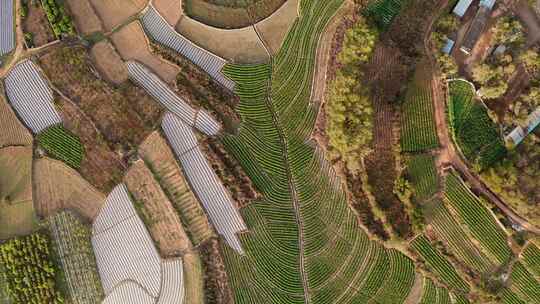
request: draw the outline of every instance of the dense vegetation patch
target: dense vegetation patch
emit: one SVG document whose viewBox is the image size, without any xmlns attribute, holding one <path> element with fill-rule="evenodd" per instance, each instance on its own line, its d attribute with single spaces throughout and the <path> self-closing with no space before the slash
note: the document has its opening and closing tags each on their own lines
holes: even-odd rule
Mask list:
<svg viewBox="0 0 540 304">
<path fill-rule="evenodd" d="M 50 127 L 38 134 L 37 139 L 39 145 L 45 149 L 52 156 L 63 161 L 73 168 L 78 169 L 80 166 L 84 156 L 84 148 L 79 139 L 79 138 L 64 128 L 62 125 L 58 124 Z"/>
<path fill-rule="evenodd" d="M 473 90 L 470 84 L 465 81 L 458 80 L 450 82 L 449 87 L 450 93 L 450 97 L 448 101 L 448 108 L 450 126 L 457 144 L 466 158 L 473 163 L 476 169 L 481 170 L 488 168 L 492 166 L 505 156 L 506 150 L 502 139 L 498 132 L 495 124 L 489 116 L 485 107 L 475 99 Z"/>
<path fill-rule="evenodd" d="M 56 0 L 41 0 L 42 4 L 48 19 L 52 27 L 54 34 L 58 37 L 65 35 L 75 35 L 75 29 L 73 25 L 71 17 L 68 14 L 63 4 Z"/>
<path fill-rule="evenodd" d="M 330 150 L 334 158 L 342 158 L 348 170 L 355 172 L 359 169 L 361 158 L 370 153 L 370 146 L 373 134 L 373 111 L 368 88 L 358 81 L 364 77 L 361 67 L 367 63 L 373 52 L 378 35 L 377 31 L 370 28 L 363 19 L 359 19 L 352 28 L 346 31 L 343 47 L 337 58 L 341 66 L 328 88 L 326 109 L 327 119 L 327 125 L 326 132 L 329 138 Z"/>
<path fill-rule="evenodd" d="M 390 25 L 393 20 L 399 13 L 403 5 L 407 0 L 376 0 L 371 2 L 365 10 L 364 14 L 369 17 L 373 20 L 380 30 L 386 30 Z"/>
<path fill-rule="evenodd" d="M 40 232 L 24 237 L 18 237 L 10 240 L 0 246 L 0 269 L 1 279 L 7 282 L 7 293 L 10 300 L 14 303 L 63 303 L 63 298 L 57 289 L 55 282 L 58 270 L 51 259 L 51 252 L 50 241 L 46 235 Z"/>
<path fill-rule="evenodd" d="M 436 170 L 434 157 L 431 155 L 417 155 L 412 157 L 407 166 L 407 179 L 411 182 L 414 192 L 416 198 L 420 200 L 424 200 L 433 196 L 436 192 L 438 188 L 438 179 Z"/>
</svg>

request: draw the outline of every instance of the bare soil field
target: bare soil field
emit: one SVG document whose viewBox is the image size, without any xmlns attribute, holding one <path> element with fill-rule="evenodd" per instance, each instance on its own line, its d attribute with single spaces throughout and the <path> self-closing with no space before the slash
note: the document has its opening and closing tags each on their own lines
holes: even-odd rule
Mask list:
<svg viewBox="0 0 540 304">
<path fill-rule="evenodd" d="M 183 5 L 185 13 L 189 16 L 203 23 L 214 27 L 230 29 L 233 28 L 240 28 L 248 26 L 258 22 L 274 13 L 277 9 L 281 7 L 286 0 L 260 0 L 238 1 L 224 1 L 202 0 L 184 0 Z"/>
<path fill-rule="evenodd" d="M 122 60 L 119 55 L 111 44 L 107 41 L 101 41 L 93 46 L 90 51 L 91 57 L 95 65 L 104 77 L 108 80 L 114 84 L 119 85 L 123 83 L 128 80 L 128 73 L 127 68 Z"/>
<path fill-rule="evenodd" d="M 174 27 L 178 22 L 183 15 L 182 0 L 152 0 L 152 4 L 154 7 L 160 14 L 170 25 Z"/>
<path fill-rule="evenodd" d="M 211 227 L 207 217 L 200 203 L 191 190 L 173 154 L 166 141 L 158 132 L 153 132 L 143 143 L 139 148 L 139 153 L 152 172 L 157 178 L 161 186 L 177 211 L 193 243 L 197 245 L 215 235 Z"/>
<path fill-rule="evenodd" d="M 134 199 L 136 208 L 138 209 L 162 257 L 170 257 L 179 256 L 185 251 L 189 249 L 192 245 L 182 226 L 181 222 L 171 203 L 154 177 L 153 173 L 146 166 L 143 161 L 136 161 L 128 171 L 124 180 L 127 187 L 131 193 Z"/>
<path fill-rule="evenodd" d="M 246 206 L 252 201 L 257 199 L 261 196 L 256 190 L 250 178 L 245 172 L 238 161 L 233 157 L 227 153 L 223 145 L 218 139 L 208 137 L 201 144 L 201 148 L 211 163 L 214 170 L 237 204 L 237 208 L 242 208 Z"/>
<path fill-rule="evenodd" d="M 33 202 L 31 201 L 22 202 L 15 204 L 9 204 L 5 202 L 0 202 L 0 240 L 7 239 L 17 236 L 21 236 L 30 234 L 33 231 L 38 228 L 38 221 L 34 209 Z"/>
<path fill-rule="evenodd" d="M 27 17 L 23 21 L 23 29 L 24 33 L 31 33 L 32 37 L 32 45 L 29 45 L 29 47 L 39 47 L 55 40 L 56 38 L 49 23 L 46 15 L 39 1 L 36 1 L 35 4 L 28 3 L 28 13 Z"/>
<path fill-rule="evenodd" d="M 269 49 L 272 55 L 277 54 L 287 34 L 298 16 L 299 0 L 289 0 L 270 16 L 257 24 L 255 26 L 265 44 Z"/>
<path fill-rule="evenodd" d="M 67 4 L 72 15 L 74 19 L 77 31 L 83 35 L 88 35 L 94 33 L 103 31 L 103 27 L 101 21 L 92 7 L 89 1 L 73 0 L 66 0 L 66 4 Z"/>
<path fill-rule="evenodd" d="M 149 1 L 150 0 L 89 0 L 102 22 L 104 27 L 107 32 L 111 31 L 117 27 L 127 22 L 133 17 L 145 8 Z"/>
<path fill-rule="evenodd" d="M 111 35 L 111 39 L 113 43 L 120 55 L 125 60 L 136 60 L 155 72 L 161 79 L 170 84 L 174 84 L 177 75 L 180 71 L 179 68 L 153 54 L 149 46 L 149 42 L 139 21 L 134 21 Z"/>
<path fill-rule="evenodd" d="M 203 48 L 229 61 L 236 63 L 258 63 L 267 62 L 269 58 L 268 54 L 253 27 L 247 27 L 239 29 L 230 30 L 226 30 L 208 26 L 193 19 L 189 18 L 182 18 L 176 27 L 176 30 L 187 38 Z"/>
<path fill-rule="evenodd" d="M 89 222 L 93 221 L 97 215 L 106 198 L 104 194 L 100 193 L 74 170 L 62 162 L 48 158 L 42 158 L 34 161 L 34 200 L 38 215 L 45 217 L 51 215 L 60 210 L 68 209 L 77 213 Z"/>
<path fill-rule="evenodd" d="M 105 81 L 96 76 L 97 72 L 93 66 L 90 57 L 84 48 L 78 47 L 65 47 L 55 49 L 40 57 L 39 63 L 54 86 L 78 106 L 82 112 L 90 118 L 104 137 L 110 148 L 124 156 L 131 150 L 142 142 L 152 130 L 158 127 L 162 109 L 145 91 L 129 82 L 119 88 L 112 87 Z"/>
<path fill-rule="evenodd" d="M 13 204 L 32 200 L 32 146 L 26 147 L 8 147 L 0 149 L 0 203 L 3 202 Z"/>
<path fill-rule="evenodd" d="M 193 107 L 197 109 L 201 107 L 205 109 L 224 126 L 225 130 L 230 133 L 234 133 L 240 122 L 240 118 L 235 109 L 239 102 L 239 98 L 235 95 L 215 82 L 211 77 L 191 62 L 174 51 L 165 47 L 155 44 L 151 44 L 152 48 L 154 52 L 166 60 L 171 62 L 181 68 L 181 72 L 177 75 L 176 82 L 177 93 L 187 102 Z"/>
<path fill-rule="evenodd" d="M 101 133 L 96 128 L 92 121 L 73 103 L 63 98 L 57 98 L 57 109 L 61 116 L 65 128 L 74 134 L 78 136 L 85 149 L 85 156 L 81 164 L 79 171 L 82 176 L 101 192 L 108 193 L 118 184 L 122 181 L 122 177 L 127 166 L 121 156 L 114 152 L 109 146 Z"/>
<path fill-rule="evenodd" d="M 223 244 L 218 238 L 212 238 L 201 245 L 199 249 L 201 256 L 205 277 L 205 282 L 204 286 L 205 296 L 209 303 L 233 303 L 232 291 L 230 289 L 228 276 L 224 265 L 223 258 L 221 253 Z"/>
<path fill-rule="evenodd" d="M 203 289 L 204 285 L 202 264 L 199 252 L 193 251 L 185 253 L 182 257 L 184 275 L 185 297 L 185 303 L 196 304 L 204 304 L 204 293 Z"/>
<path fill-rule="evenodd" d="M 0 96 L 0 148 L 8 146 L 31 146 L 33 141 L 32 135 L 30 133 L 18 118 L 8 103 L 2 89 Z"/>
</svg>

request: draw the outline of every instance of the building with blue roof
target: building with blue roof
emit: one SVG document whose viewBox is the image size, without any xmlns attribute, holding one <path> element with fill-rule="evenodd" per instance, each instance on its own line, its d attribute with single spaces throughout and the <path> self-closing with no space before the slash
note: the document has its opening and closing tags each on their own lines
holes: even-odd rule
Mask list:
<svg viewBox="0 0 540 304">
<path fill-rule="evenodd" d="M 454 8 L 453 13 L 460 17 L 463 17 L 470 6 L 472 4 L 473 0 L 460 0 L 456 5 Z"/>
<path fill-rule="evenodd" d="M 540 108 L 539 108 L 528 116 L 525 127 L 519 126 L 514 129 L 510 134 L 506 136 L 506 140 L 515 146 L 521 143 L 525 137 L 536 129 L 540 124 Z"/>
<path fill-rule="evenodd" d="M 480 6 L 482 6 L 488 8 L 490 10 L 492 10 L 495 4 L 496 0 L 481 0 L 480 2 Z"/>
<path fill-rule="evenodd" d="M 446 40 L 446 44 L 443 46 L 442 51 L 444 53 L 448 55 L 451 53 L 453 48 L 455 44 L 455 41 L 451 39 L 447 38 Z"/>
</svg>

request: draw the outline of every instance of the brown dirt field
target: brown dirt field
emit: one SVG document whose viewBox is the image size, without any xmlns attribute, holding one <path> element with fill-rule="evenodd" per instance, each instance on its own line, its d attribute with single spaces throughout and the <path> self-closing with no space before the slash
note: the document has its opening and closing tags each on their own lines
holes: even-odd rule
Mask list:
<svg viewBox="0 0 540 304">
<path fill-rule="evenodd" d="M 267 62 L 269 58 L 268 54 L 253 27 L 246 27 L 241 29 L 227 30 L 211 27 L 190 18 L 182 18 L 176 27 L 176 30 L 187 38 L 203 48 L 229 61 L 237 63 L 258 63 Z"/>
<path fill-rule="evenodd" d="M 178 22 L 183 15 L 182 0 L 152 0 L 152 4 L 154 7 L 160 14 L 170 25 L 174 27 Z"/>
<path fill-rule="evenodd" d="M 32 146 L 33 139 L 31 134 L 17 117 L 11 107 L 8 103 L 2 90 L 0 96 L 0 148 L 8 146 Z"/>
<path fill-rule="evenodd" d="M 227 29 L 233 29 L 246 27 L 258 22 L 269 16 L 282 6 L 286 0 L 269 0 L 247 1 L 243 1 L 244 5 L 229 6 L 211 3 L 213 2 L 222 3 L 223 1 L 193 0 L 184 0 L 183 7 L 187 15 L 205 24 L 215 27 Z"/>
<path fill-rule="evenodd" d="M 32 200 L 32 161 L 33 151 L 31 146 L 27 147 L 7 147 L 0 150 L 0 203 L 4 202 L 14 204 Z"/>
<path fill-rule="evenodd" d="M 149 46 L 149 42 L 139 21 L 134 21 L 111 35 L 112 42 L 121 56 L 125 60 L 135 60 L 141 62 L 156 73 L 161 79 L 170 84 L 174 84 L 177 75 L 181 70 L 177 67 L 163 60 L 154 54 L 152 52 Z"/>
<path fill-rule="evenodd" d="M 204 289 L 207 299 L 212 299 L 212 303 L 222 303 L 224 304 L 233 303 L 233 298 L 231 288 L 230 288 L 228 275 L 226 271 L 221 252 L 222 252 L 223 245 L 221 241 L 215 237 L 200 245 L 200 250 L 205 277 L 205 284 Z"/>
<path fill-rule="evenodd" d="M 104 75 L 106 79 L 117 85 L 121 84 L 128 80 L 128 73 L 127 68 L 122 60 L 119 55 L 113 47 L 108 41 L 101 41 L 93 46 L 90 52 L 92 58 L 96 66 L 100 72 Z"/>
<path fill-rule="evenodd" d="M 97 215 L 106 198 L 104 194 L 100 193 L 74 170 L 62 162 L 45 157 L 34 161 L 34 200 L 38 215 L 45 217 L 51 215 L 60 210 L 67 209 L 75 212 L 81 216 L 87 221 L 92 222 Z"/>
<path fill-rule="evenodd" d="M 189 249 L 192 245 L 182 226 L 182 224 L 171 203 L 151 172 L 143 161 L 136 161 L 128 171 L 124 179 L 126 185 L 133 196 L 136 207 L 140 212 L 145 223 L 154 241 L 163 257 L 169 257 L 178 256 L 183 252 Z"/>
<path fill-rule="evenodd" d="M 57 109 L 61 116 L 65 128 L 74 134 L 78 136 L 85 149 L 85 154 L 79 170 L 82 176 L 103 193 L 108 193 L 118 184 L 122 181 L 122 177 L 127 166 L 119 155 L 109 148 L 102 134 L 96 128 L 92 121 L 73 103 L 64 98 L 57 98 Z"/>
<path fill-rule="evenodd" d="M 103 31 L 103 27 L 101 21 L 92 7 L 88 1 L 74 0 L 66 0 L 66 4 L 67 4 L 74 19 L 77 31 L 83 35 L 88 35 L 94 33 Z"/>
<path fill-rule="evenodd" d="M 95 75 L 95 69 L 88 54 L 84 48 L 76 47 L 63 47 L 54 49 L 39 58 L 39 63 L 52 84 L 63 94 L 76 104 L 93 122 L 104 137 L 110 148 L 121 155 L 127 156 L 132 149 L 140 144 L 158 125 L 163 109 L 142 89 L 129 82 L 119 88 L 115 88 Z"/>
<path fill-rule="evenodd" d="M 39 2 L 36 2 L 36 5 L 28 4 L 28 14 L 26 18 L 24 18 L 23 25 L 23 29 L 25 33 L 29 32 L 33 34 L 33 47 L 39 47 L 55 40 L 56 39 L 44 11 Z"/>
<path fill-rule="evenodd" d="M 289 30 L 298 16 L 298 12 L 299 0 L 288 0 L 287 2 L 268 18 L 255 25 L 256 28 L 265 44 L 273 55 L 277 54 Z"/>
<path fill-rule="evenodd" d="M 143 142 L 139 148 L 139 153 L 141 157 L 158 179 L 165 192 L 180 216 L 194 245 L 197 245 L 215 235 L 211 227 L 207 217 L 201 205 L 192 192 L 173 154 L 166 141 L 158 132 L 154 132 Z"/>
<path fill-rule="evenodd" d="M 106 31 L 108 32 L 128 21 L 146 7 L 149 1 L 150 0 L 90 0 L 91 3 L 95 11 L 100 18 Z"/>
</svg>

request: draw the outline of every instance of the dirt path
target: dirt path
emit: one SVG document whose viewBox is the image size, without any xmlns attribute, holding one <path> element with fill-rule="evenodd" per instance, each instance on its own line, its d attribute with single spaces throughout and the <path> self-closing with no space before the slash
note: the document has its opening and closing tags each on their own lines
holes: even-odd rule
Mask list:
<svg viewBox="0 0 540 304">
<path fill-rule="evenodd" d="M 477 174 L 470 170 L 466 163 L 461 157 L 450 137 L 450 132 L 446 118 L 446 101 L 447 99 L 446 84 L 442 82 L 439 72 L 434 69 L 432 74 L 432 93 L 434 102 L 437 131 L 441 147 L 437 159 L 437 168 L 440 173 L 446 167 L 450 165 L 460 173 L 464 180 L 468 182 L 469 186 L 477 192 L 482 194 L 486 198 L 493 203 L 514 222 L 518 224 L 524 229 L 536 234 L 540 234 L 540 228 L 533 225 L 516 213 L 499 197 L 486 186 Z M 432 51 L 432 46 L 429 37 L 431 31 L 427 31 L 424 41 L 425 52 L 430 62 L 432 67 L 436 67 L 436 59 Z M 540 25 L 537 32 L 540 37 Z"/>
<path fill-rule="evenodd" d="M 540 19 L 537 15 L 533 7 L 528 4 L 526 0 L 521 0 L 518 4 L 513 7 L 514 12 L 525 26 L 527 29 L 527 42 L 528 46 L 531 46 L 539 42 L 540 42 Z"/>
<path fill-rule="evenodd" d="M 517 214 L 499 197 L 495 194 L 485 185 L 477 174 L 470 170 L 456 149 L 450 137 L 450 131 L 447 124 L 446 115 L 446 85 L 441 82 L 439 74 L 434 72 L 432 83 L 433 96 L 435 107 L 435 115 L 437 126 L 437 130 L 441 146 L 437 160 L 437 167 L 440 172 L 444 166 L 452 165 L 457 170 L 472 189 L 481 194 L 486 198 L 493 203 L 514 222 L 518 224 L 524 229 L 536 234 L 540 234 L 540 229 L 529 222 Z M 432 66 L 435 66 L 434 58 L 430 57 L 432 61 Z"/>
</svg>

